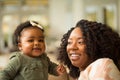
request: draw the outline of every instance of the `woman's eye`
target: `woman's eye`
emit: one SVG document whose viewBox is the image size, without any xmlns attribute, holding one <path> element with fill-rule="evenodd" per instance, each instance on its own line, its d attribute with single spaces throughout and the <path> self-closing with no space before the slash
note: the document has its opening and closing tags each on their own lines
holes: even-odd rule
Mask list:
<svg viewBox="0 0 120 80">
<path fill-rule="evenodd" d="M 84 44 L 84 41 L 79 41 L 78 43 L 80 44 Z"/>
<path fill-rule="evenodd" d="M 68 44 L 71 44 L 73 42 L 68 41 Z"/>
</svg>

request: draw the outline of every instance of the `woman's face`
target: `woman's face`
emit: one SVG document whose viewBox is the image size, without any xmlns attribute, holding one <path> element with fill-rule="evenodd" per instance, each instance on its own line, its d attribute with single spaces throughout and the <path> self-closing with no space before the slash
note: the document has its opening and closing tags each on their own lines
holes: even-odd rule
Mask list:
<svg viewBox="0 0 120 80">
<path fill-rule="evenodd" d="M 88 57 L 86 53 L 86 45 L 84 40 L 83 35 L 80 28 L 79 29 L 78 27 L 74 29 L 71 33 L 68 39 L 67 50 L 68 55 L 70 60 L 72 64 L 73 65 L 79 68 L 81 69 L 79 70 L 84 70 L 86 67 L 88 63 L 87 64 L 88 60 Z"/>
</svg>

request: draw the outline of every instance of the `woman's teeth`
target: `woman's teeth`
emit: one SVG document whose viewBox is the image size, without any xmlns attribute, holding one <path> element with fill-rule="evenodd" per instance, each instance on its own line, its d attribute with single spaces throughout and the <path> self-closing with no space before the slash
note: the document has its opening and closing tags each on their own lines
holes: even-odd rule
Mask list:
<svg viewBox="0 0 120 80">
<path fill-rule="evenodd" d="M 76 54 L 71 54 L 70 57 L 72 60 L 76 60 L 80 58 L 80 55 Z"/>
<path fill-rule="evenodd" d="M 71 56 L 75 57 L 76 56 L 80 56 L 77 54 L 71 54 Z"/>
</svg>

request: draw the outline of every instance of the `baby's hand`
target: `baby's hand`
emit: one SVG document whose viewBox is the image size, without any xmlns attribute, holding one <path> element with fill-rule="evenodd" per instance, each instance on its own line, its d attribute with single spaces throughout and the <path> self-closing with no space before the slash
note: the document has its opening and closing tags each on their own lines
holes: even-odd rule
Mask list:
<svg viewBox="0 0 120 80">
<path fill-rule="evenodd" d="M 61 74 L 66 73 L 66 68 L 61 64 L 57 66 L 57 71 L 58 75 L 63 75 Z"/>
</svg>

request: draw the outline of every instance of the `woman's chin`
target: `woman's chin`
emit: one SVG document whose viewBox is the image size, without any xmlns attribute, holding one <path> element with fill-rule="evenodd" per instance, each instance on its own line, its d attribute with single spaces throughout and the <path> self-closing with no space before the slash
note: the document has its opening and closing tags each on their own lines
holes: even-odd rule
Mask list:
<svg viewBox="0 0 120 80">
<path fill-rule="evenodd" d="M 71 61 L 72 65 L 76 66 L 74 67 L 79 67 L 79 63 L 78 63 L 75 61 Z"/>
</svg>

